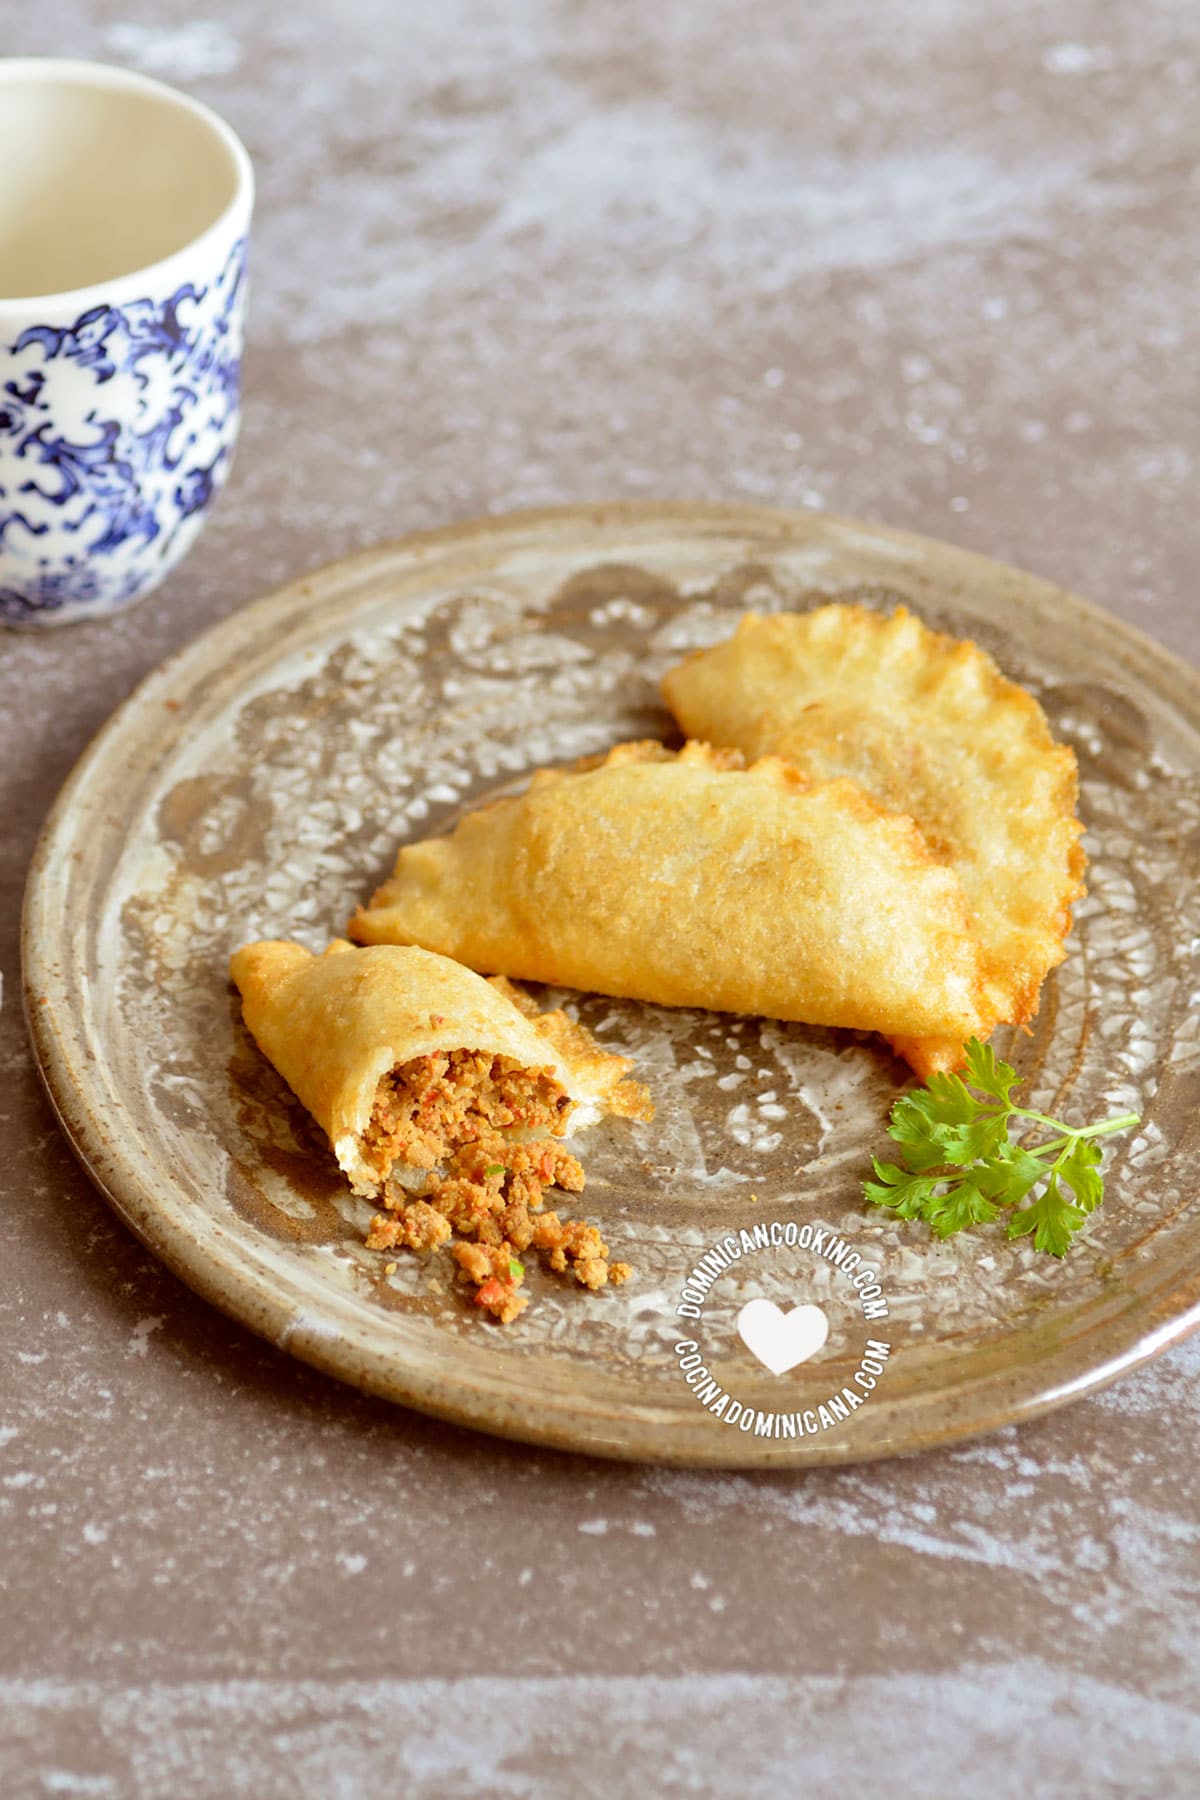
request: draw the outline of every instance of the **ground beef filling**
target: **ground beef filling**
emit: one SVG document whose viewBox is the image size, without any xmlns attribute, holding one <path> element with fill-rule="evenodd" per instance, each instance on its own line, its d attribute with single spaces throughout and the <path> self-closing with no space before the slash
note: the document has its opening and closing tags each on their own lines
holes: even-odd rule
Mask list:
<svg viewBox="0 0 1200 1800">
<path fill-rule="evenodd" d="M 360 1146 L 365 1160 L 383 1181 L 397 1160 L 416 1169 L 431 1170 L 443 1163 L 450 1148 L 480 1140 L 486 1134 L 514 1128 L 560 1136 L 564 1132 L 572 1103 L 550 1068 L 529 1069 L 510 1058 L 460 1049 L 415 1058 L 390 1072 L 380 1082 L 371 1118 Z"/>
<path fill-rule="evenodd" d="M 525 1070 L 509 1060 L 467 1051 L 416 1059 L 384 1078 L 364 1145 L 364 1155 L 385 1181 L 396 1159 L 429 1172 L 419 1197 L 394 1183 L 384 1185 L 384 1211 L 376 1215 L 367 1238 L 367 1247 L 384 1250 L 399 1246 L 427 1253 L 456 1238 L 452 1254 L 462 1276 L 475 1287 L 474 1303 L 503 1323 L 513 1320 L 527 1307 L 522 1256 L 532 1252 L 549 1268 L 592 1290 L 624 1281 L 631 1272 L 627 1264 L 613 1261 L 596 1227 L 543 1209 L 545 1190 L 553 1187 L 575 1194 L 584 1188 L 584 1174 L 577 1160 L 547 1138 L 515 1142 L 498 1134 L 511 1127 L 562 1134 L 571 1103 L 549 1070 Z"/>
</svg>

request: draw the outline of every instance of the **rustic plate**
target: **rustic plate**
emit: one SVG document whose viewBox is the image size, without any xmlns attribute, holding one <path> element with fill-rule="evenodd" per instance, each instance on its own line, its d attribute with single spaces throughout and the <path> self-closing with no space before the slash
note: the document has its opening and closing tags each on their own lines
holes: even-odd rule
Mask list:
<svg viewBox="0 0 1200 1800">
<path fill-rule="evenodd" d="M 1200 679 L 1113 618 L 1029 576 L 933 542 L 830 518 L 708 506 L 622 505 L 534 514 L 429 533 L 318 572 L 227 620 L 148 678 L 89 748 L 52 811 L 29 880 L 25 943 L 28 1013 L 46 1085 L 80 1158 L 130 1228 L 197 1291 L 295 1355 L 367 1390 L 497 1433 L 591 1452 L 681 1463 L 786 1466 L 880 1457 L 980 1431 L 1062 1404 L 1162 1350 L 1200 1323 L 1200 1207 L 1194 1175 L 1200 1108 Z M 859 1185 L 903 1072 L 877 1041 L 846 1034 L 574 996 L 579 1013 L 606 1043 L 633 1053 L 659 1104 L 654 1124 L 598 1126 L 585 1142 L 586 1207 L 637 1274 L 625 1289 L 591 1295 L 535 1275 L 531 1307 L 512 1328 L 494 1328 L 467 1305 L 444 1259 L 386 1261 L 360 1247 L 367 1210 L 351 1198 L 314 1131 L 244 1035 L 224 970 L 230 949 L 256 935 L 293 935 L 320 947 L 388 868 L 398 839 L 433 831 L 534 767 L 668 729 L 655 679 L 683 650 L 725 635 L 741 607 L 795 608 L 835 593 L 910 602 L 931 623 L 975 636 L 1037 694 L 1080 758 L 1091 873 L 1068 960 L 1049 984 L 1032 1038 L 1001 1033 L 998 1046 L 1025 1074 L 1028 1103 L 1077 1120 L 1136 1107 L 1144 1125 L 1109 1148 L 1108 1200 L 1063 1264 L 983 1230 L 941 1244 L 860 1204 Z M 756 1362 L 735 1328 L 748 1300 L 820 1306 L 830 1325 L 825 1345 L 782 1376 Z M 702 1295 L 698 1318 L 676 1315 L 686 1277 L 711 1244 L 728 1238 L 740 1253 Z M 828 1258 L 842 1239 L 877 1273 L 888 1313 L 869 1318 L 848 1273 Z M 766 1221 L 829 1233 L 808 1244 L 762 1246 Z"/>
</svg>

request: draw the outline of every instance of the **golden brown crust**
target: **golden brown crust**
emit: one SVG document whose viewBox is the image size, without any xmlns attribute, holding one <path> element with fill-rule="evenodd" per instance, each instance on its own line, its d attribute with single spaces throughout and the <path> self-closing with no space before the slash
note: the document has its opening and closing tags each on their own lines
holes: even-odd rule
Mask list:
<svg viewBox="0 0 1200 1800">
<path fill-rule="evenodd" d="M 363 942 L 422 943 L 481 970 L 648 1000 L 915 1035 L 986 1029 L 976 948 L 956 876 L 935 862 L 913 820 L 887 811 L 848 780 L 812 782 L 774 754 L 741 769 L 740 759 L 695 741 L 676 754 L 657 744 L 625 744 L 584 768 L 540 771 L 525 792 L 464 817 L 452 836 L 403 847 L 393 877 L 351 921 L 350 934 Z"/>
<path fill-rule="evenodd" d="M 645 1084 L 628 1078 L 628 1072 L 633 1066 L 632 1060 L 604 1051 L 588 1029 L 560 1009 L 542 1012 L 524 989 L 504 976 L 491 976 L 488 983 L 508 999 L 527 1017 L 536 1019 L 539 1029 L 562 1058 L 585 1083 L 608 1115 L 649 1122 L 653 1119 L 655 1108 Z"/>
<path fill-rule="evenodd" d="M 686 658 L 663 680 L 664 697 L 684 729 L 728 742 L 750 757 L 776 750 L 817 780 L 848 776 L 889 810 L 911 814 L 934 855 L 958 873 L 982 953 L 985 1006 L 995 1020 L 1023 1024 L 1035 1014 L 1044 977 L 1062 958 L 1085 866 L 1076 807 L 1077 773 L 1071 749 L 1055 743 L 1037 700 L 1006 678 L 978 646 L 931 631 L 902 606 L 890 617 L 858 606 L 833 604 L 802 615 L 744 616 L 731 640 Z M 961 1063 L 962 1043 L 956 1034 L 890 1034 L 896 1047 L 922 1075 Z"/>
</svg>

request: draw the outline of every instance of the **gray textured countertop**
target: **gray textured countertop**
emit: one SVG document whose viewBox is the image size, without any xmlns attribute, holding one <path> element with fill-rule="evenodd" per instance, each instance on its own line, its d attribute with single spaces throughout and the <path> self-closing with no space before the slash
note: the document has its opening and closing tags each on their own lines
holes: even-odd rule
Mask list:
<svg viewBox="0 0 1200 1800">
<path fill-rule="evenodd" d="M 1200 1342 L 1043 1422 L 902 1463 L 792 1477 L 728 1477 L 610 1466 L 487 1441 L 359 1397 L 291 1362 L 198 1302 L 131 1240 L 77 1170 L 37 1088 L 19 1012 L 17 918 L 24 873 L 46 805 L 89 736 L 147 668 L 211 621 L 307 566 L 417 527 L 524 504 L 654 493 L 824 506 L 937 535 L 1030 566 L 1198 659 L 1196 174 L 1200 25 L 1188 1 L 900 5 L 517 0 L 507 6 L 303 0 L 283 11 L 159 0 L 136 22 L 107 0 L 6 8 L 4 50 L 122 60 L 190 88 L 230 117 L 260 174 L 243 442 L 232 483 L 194 554 L 165 590 L 119 622 L 0 642 L 0 1069 L 5 1242 L 0 1318 L 0 1784 L 5 1795 L 462 1795 L 774 1793 L 1194 1795 L 1200 1783 Z"/>
</svg>

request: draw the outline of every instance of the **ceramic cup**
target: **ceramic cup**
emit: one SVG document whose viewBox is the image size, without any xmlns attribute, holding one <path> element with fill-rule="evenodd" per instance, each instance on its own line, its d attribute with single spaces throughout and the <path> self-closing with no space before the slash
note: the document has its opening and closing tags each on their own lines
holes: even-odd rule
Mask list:
<svg viewBox="0 0 1200 1800">
<path fill-rule="evenodd" d="M 121 69 L 75 61 L 0 59 L 0 485 L 0 622 L 39 627 L 113 612 L 150 592 L 185 555 L 228 472 L 237 431 L 247 246 L 254 180 L 248 156 L 235 134 L 209 109 L 156 81 Z"/>
</svg>

